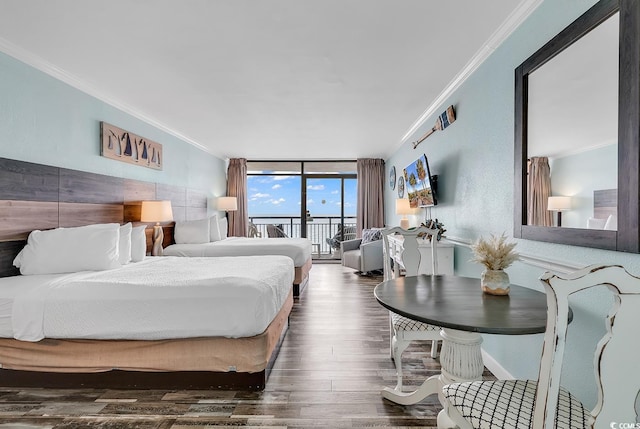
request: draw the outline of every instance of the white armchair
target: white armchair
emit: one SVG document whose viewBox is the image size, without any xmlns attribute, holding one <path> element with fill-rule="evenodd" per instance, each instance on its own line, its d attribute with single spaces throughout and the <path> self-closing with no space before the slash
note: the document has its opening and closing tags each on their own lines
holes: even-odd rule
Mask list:
<svg viewBox="0 0 640 429">
<path fill-rule="evenodd" d="M 361 238 L 341 242 L 342 265 L 356 270 L 363 273 L 378 270 L 382 270 L 384 265 L 383 260 L 383 240 L 378 240 L 369 242 L 362 244 Z"/>
</svg>

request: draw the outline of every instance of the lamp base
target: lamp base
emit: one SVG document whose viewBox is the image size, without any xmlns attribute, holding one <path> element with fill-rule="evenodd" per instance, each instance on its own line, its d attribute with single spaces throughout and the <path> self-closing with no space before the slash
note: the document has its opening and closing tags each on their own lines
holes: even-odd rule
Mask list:
<svg viewBox="0 0 640 429">
<path fill-rule="evenodd" d="M 400 227 L 403 229 L 408 230 L 409 228 L 409 220 L 406 218 L 402 218 L 400 221 Z"/>
<path fill-rule="evenodd" d="M 152 256 L 163 256 L 163 230 L 159 223 L 154 226 L 153 235 L 153 245 L 151 253 Z"/>
</svg>

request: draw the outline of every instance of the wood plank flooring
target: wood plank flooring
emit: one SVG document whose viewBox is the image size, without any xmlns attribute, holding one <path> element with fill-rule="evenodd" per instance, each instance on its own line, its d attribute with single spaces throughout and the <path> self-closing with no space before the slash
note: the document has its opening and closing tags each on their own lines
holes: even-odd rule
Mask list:
<svg viewBox="0 0 640 429">
<path fill-rule="evenodd" d="M 360 277 L 351 270 L 335 264 L 315 264 L 311 272 L 310 283 L 294 306 L 290 321 L 290 328 L 264 392 L 80 389 L 68 390 L 0 388 L 0 428 L 43 429 L 68 429 L 87 428 L 198 429 L 237 426 L 252 428 L 396 428 L 435 428 L 440 406 L 435 395 L 414 406 L 401 406 L 382 399 L 379 394 L 381 387 L 395 385 L 395 370 L 389 355 L 388 312 L 375 302 L 372 291 L 382 277 Z M 419 385 L 424 378 L 439 371 L 439 363 L 429 357 L 429 345 L 415 343 L 403 354 L 407 385 Z M 491 374 L 485 370 L 485 377 L 492 378 Z"/>
</svg>

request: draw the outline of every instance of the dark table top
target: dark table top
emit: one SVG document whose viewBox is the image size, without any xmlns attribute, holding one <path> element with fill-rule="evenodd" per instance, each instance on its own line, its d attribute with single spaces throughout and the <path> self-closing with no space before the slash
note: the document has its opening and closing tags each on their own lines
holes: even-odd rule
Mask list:
<svg viewBox="0 0 640 429">
<path fill-rule="evenodd" d="M 547 311 L 546 294 L 527 288 L 511 285 L 509 296 L 494 296 L 483 293 L 480 284 L 480 279 L 448 275 L 431 276 L 426 274 L 415 277 L 401 277 L 380 283 L 374 290 L 375 297 L 382 306 L 396 313 L 416 320 L 443 327 L 472 332 L 515 335 L 543 333 L 546 327 Z"/>
</svg>

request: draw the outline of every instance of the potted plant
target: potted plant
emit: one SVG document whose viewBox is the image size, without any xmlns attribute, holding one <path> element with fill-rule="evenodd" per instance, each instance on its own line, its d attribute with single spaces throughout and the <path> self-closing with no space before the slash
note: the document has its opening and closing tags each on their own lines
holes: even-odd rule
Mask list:
<svg viewBox="0 0 640 429">
<path fill-rule="evenodd" d="M 481 275 L 481 282 L 482 290 L 486 293 L 494 295 L 507 295 L 510 289 L 508 284 L 510 284 L 508 274 L 503 270 L 519 259 L 518 253 L 514 251 L 516 243 L 509 243 L 506 236 L 503 233 L 500 237 L 492 235 L 487 239 L 480 237 L 471 247 L 474 256 L 472 262 L 478 262 L 485 266 L 485 269 Z"/>
<path fill-rule="evenodd" d="M 436 229 L 438 230 L 437 237 L 437 241 L 440 241 L 443 235 L 446 230 L 443 223 L 439 222 L 437 218 L 435 221 L 431 219 L 428 219 L 419 226 L 423 226 L 432 229 Z M 432 237 L 430 234 L 427 238 L 430 242 Z"/>
</svg>

